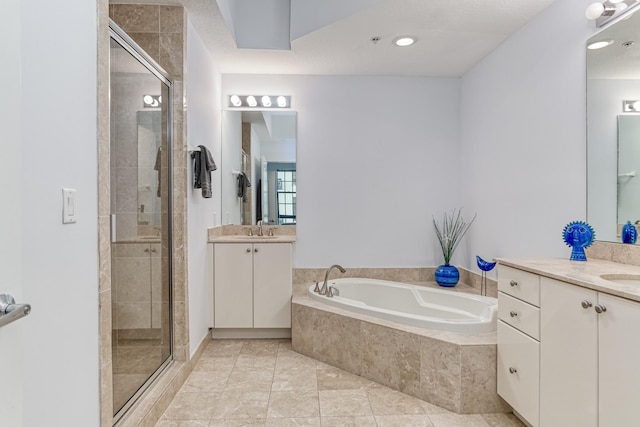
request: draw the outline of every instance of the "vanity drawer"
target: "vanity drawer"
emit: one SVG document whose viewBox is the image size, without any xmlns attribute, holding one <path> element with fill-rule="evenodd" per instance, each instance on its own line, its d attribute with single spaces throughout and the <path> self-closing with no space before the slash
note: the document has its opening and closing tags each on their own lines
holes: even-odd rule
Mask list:
<svg viewBox="0 0 640 427">
<path fill-rule="evenodd" d="M 498 341 L 497 370 L 497 393 L 533 426 L 539 426 L 539 342 L 513 328 L 502 321 L 498 321 L 497 329 Z"/>
<path fill-rule="evenodd" d="M 500 266 L 498 273 L 498 290 L 519 299 L 538 307 L 540 306 L 540 279 L 538 275 L 524 271 L 505 266 Z"/>
<path fill-rule="evenodd" d="M 540 309 L 518 299 L 512 297 L 502 292 L 498 292 L 498 318 L 508 324 L 523 332 L 533 338 L 539 341 L 540 321 Z"/>
</svg>

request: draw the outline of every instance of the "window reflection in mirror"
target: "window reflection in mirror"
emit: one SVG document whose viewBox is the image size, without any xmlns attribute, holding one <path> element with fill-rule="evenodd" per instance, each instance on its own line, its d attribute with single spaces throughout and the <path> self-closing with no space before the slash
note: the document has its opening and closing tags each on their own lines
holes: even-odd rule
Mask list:
<svg viewBox="0 0 640 427">
<path fill-rule="evenodd" d="M 588 40 L 587 45 L 599 41 L 612 40 L 612 44 L 600 49 L 587 49 L 587 215 L 589 223 L 595 228 L 597 240 L 620 242 L 620 232 L 622 225 L 628 221 L 634 222 L 640 220 L 640 149 L 630 149 L 629 140 L 635 140 L 637 146 L 640 141 L 639 129 L 631 124 L 640 119 L 640 113 L 623 111 L 623 100 L 640 100 L 640 13 L 636 12 L 612 25 Z M 631 176 L 634 170 L 639 176 Z"/>
<path fill-rule="evenodd" d="M 255 111 L 225 110 L 222 114 L 222 135 L 221 188 L 222 209 L 221 224 L 249 225 L 261 220 L 266 224 L 279 225 L 296 224 L 297 219 L 296 212 L 297 187 L 296 182 L 296 155 L 297 113 L 290 111 Z"/>
</svg>

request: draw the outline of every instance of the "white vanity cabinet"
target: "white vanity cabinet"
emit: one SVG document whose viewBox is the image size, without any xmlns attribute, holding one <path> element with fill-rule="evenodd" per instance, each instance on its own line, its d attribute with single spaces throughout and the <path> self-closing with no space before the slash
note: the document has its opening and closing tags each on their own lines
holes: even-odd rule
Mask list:
<svg viewBox="0 0 640 427">
<path fill-rule="evenodd" d="M 215 243 L 214 248 L 214 328 L 291 328 L 292 267 L 290 243 Z"/>
<path fill-rule="evenodd" d="M 640 303 L 543 277 L 541 283 L 541 377 L 540 381 L 541 405 L 541 426 L 568 425 L 614 427 L 637 426 L 640 419 L 640 375 L 640 343 L 637 337 L 640 320 Z"/>
<path fill-rule="evenodd" d="M 578 426 L 583 427 L 623 427 L 640 425 L 640 341 L 637 337 L 640 326 L 640 303 L 556 279 L 506 266 L 500 264 L 498 278 L 499 319 L 498 326 L 498 394 L 508 402 L 518 414 L 534 427 Z M 558 269 L 553 276 L 558 277 Z"/>
<path fill-rule="evenodd" d="M 497 369 L 497 393 L 518 412 L 520 416 L 534 426 L 538 426 L 539 406 L 539 345 L 539 276 L 509 267 L 501 266 L 499 270 L 498 281 L 498 346 Z"/>
</svg>

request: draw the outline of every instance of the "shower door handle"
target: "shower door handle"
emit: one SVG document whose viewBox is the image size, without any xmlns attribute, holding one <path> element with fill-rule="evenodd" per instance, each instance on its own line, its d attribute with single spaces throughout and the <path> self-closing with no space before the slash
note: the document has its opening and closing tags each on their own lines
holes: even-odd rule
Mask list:
<svg viewBox="0 0 640 427">
<path fill-rule="evenodd" d="M 31 313 L 31 306 L 28 304 L 15 304 L 15 299 L 9 294 L 0 294 L 0 327 L 4 326 L 27 315 Z"/>
</svg>

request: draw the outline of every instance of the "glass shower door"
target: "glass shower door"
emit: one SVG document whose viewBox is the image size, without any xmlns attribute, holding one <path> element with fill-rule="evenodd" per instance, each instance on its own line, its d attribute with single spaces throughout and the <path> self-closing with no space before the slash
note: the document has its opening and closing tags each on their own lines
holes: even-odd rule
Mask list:
<svg viewBox="0 0 640 427">
<path fill-rule="evenodd" d="M 172 358 L 171 315 L 171 258 L 170 129 L 171 83 L 142 52 L 132 47 L 127 37 L 112 30 L 110 61 L 110 159 L 112 286 L 112 343 L 114 416 L 118 419 Z"/>
</svg>

